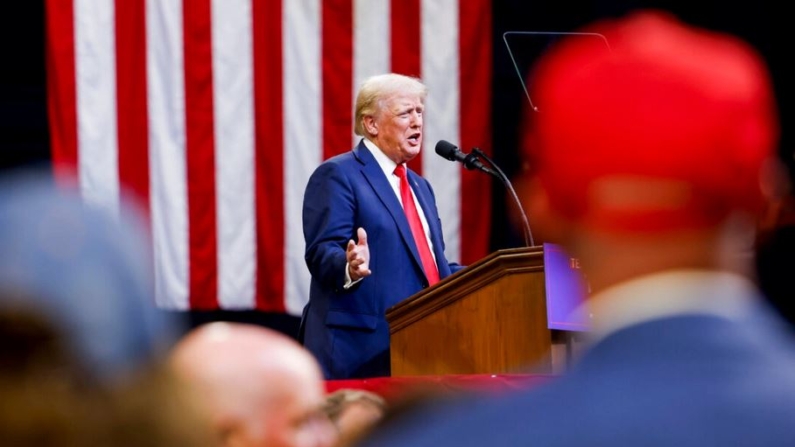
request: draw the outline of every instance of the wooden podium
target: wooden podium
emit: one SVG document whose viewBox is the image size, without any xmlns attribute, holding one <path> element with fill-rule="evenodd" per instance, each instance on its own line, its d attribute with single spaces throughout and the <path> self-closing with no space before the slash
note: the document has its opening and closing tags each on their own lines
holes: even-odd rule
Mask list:
<svg viewBox="0 0 795 447">
<path fill-rule="evenodd" d="M 416 294 L 387 310 L 386 316 L 391 332 L 391 363 L 392 375 L 511 373 L 528 371 L 528 366 L 534 366 L 532 371 L 538 373 L 551 373 L 552 334 L 547 321 L 543 246 L 499 250 L 438 283 Z"/>
</svg>

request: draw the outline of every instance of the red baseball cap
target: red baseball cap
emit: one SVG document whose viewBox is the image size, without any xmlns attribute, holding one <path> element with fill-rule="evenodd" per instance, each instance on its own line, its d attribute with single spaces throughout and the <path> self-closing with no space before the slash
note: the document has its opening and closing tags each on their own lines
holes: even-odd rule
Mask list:
<svg viewBox="0 0 795 447">
<path fill-rule="evenodd" d="M 549 193 L 552 206 L 567 217 L 602 230 L 653 231 L 714 225 L 735 210 L 758 211 L 762 204 L 759 174 L 764 162 L 773 157 L 779 134 L 778 120 L 769 73 L 762 58 L 752 47 L 735 37 L 690 26 L 662 11 L 641 11 L 620 19 L 599 22 L 584 31 L 603 34 L 608 45 L 595 39 L 579 39 L 573 36 L 561 41 L 540 59 L 528 80 L 538 111 L 527 112 L 527 131 L 523 144 L 530 166 Z"/>
</svg>

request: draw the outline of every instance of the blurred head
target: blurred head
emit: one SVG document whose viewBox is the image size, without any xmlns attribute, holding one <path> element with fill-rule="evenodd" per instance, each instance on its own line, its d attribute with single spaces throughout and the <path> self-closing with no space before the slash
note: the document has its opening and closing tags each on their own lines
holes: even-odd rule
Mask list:
<svg viewBox="0 0 795 447">
<path fill-rule="evenodd" d="M 49 179 L 32 173 L 4 178 L 0 185 L 0 290 L 0 311 L 32 313 L 53 327 L 60 336 L 58 343 L 71 352 L 95 379 L 106 382 L 114 382 L 160 361 L 176 339 L 184 322 L 159 311 L 154 304 L 150 246 L 147 231 L 141 220 L 140 210 L 122 197 L 118 211 L 125 216 L 124 221 L 105 210 L 96 209 L 84 203 L 76 191 L 56 188 Z"/>
<path fill-rule="evenodd" d="M 204 401 L 206 409 L 222 445 L 235 446 L 300 447 L 330 446 L 336 442 L 336 432 L 331 423 L 322 411 L 325 389 L 321 371 L 314 358 L 299 344 L 283 334 L 258 326 L 234 323 L 217 322 L 200 326 L 178 343 L 172 354 L 172 365 L 176 374 L 183 379 Z"/>
<path fill-rule="evenodd" d="M 524 147 L 533 176 L 530 201 L 535 201 L 536 220 L 554 215 L 554 225 L 543 225 L 560 238 L 571 240 L 570 230 L 621 234 L 642 237 L 715 228 L 737 213 L 753 215 L 762 208 L 760 173 L 773 157 L 779 132 L 770 78 L 762 59 L 752 48 L 737 38 L 688 26 L 663 12 L 643 11 L 618 20 L 600 22 L 585 31 L 603 34 L 610 48 L 597 40 L 572 38 L 561 42 L 538 61 L 530 79 L 531 90 L 540 111 L 528 113 L 528 127 Z"/>
<path fill-rule="evenodd" d="M 357 96 L 355 108 L 355 133 L 367 138 L 377 145 L 389 158 L 399 164 L 409 161 L 420 153 L 422 141 L 424 101 L 427 95 L 427 88 L 418 79 L 398 74 L 385 74 L 371 77 L 364 81 Z"/>
<path fill-rule="evenodd" d="M 133 219 L 137 210 L 122 198 L 119 209 L 132 221 L 122 221 L 83 203 L 75 191 L 57 189 L 48 178 L 26 173 L 4 178 L 0 183 L 0 356 L 0 437 L 4 444 L 19 446 L 104 445 L 207 446 L 199 415 L 194 413 L 188 397 L 163 367 L 164 355 L 175 339 L 181 322 L 161 313 L 154 307 L 146 231 Z"/>
</svg>

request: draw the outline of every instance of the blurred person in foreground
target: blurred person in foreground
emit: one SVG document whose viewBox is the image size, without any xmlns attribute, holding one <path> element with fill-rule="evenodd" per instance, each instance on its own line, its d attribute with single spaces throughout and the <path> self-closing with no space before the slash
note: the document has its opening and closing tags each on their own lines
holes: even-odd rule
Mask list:
<svg viewBox="0 0 795 447">
<path fill-rule="evenodd" d="M 176 339 L 181 323 L 154 308 L 146 233 L 136 220 L 123 223 L 103 212 L 85 205 L 75 191 L 56 188 L 44 174 L 31 170 L 7 175 L 0 179 L 0 375 L 0 444 L 12 446 L 207 446 L 201 414 L 193 412 L 193 398 L 165 369 L 165 354 Z M 139 210 L 124 199 L 119 204 L 127 217 L 132 219 Z"/>
<path fill-rule="evenodd" d="M 421 153 L 423 137 L 427 88 L 419 79 L 394 73 L 371 76 L 363 82 L 357 94 L 354 121 L 356 134 L 363 137 L 354 149 L 326 160 L 312 174 L 306 187 L 303 205 L 303 230 L 306 244 L 305 259 L 312 276 L 309 301 L 303 312 L 299 337 L 320 363 L 326 379 L 339 379 L 390 376 L 389 326 L 385 316 L 386 310 L 403 300 L 459 270 L 463 267 L 447 260 L 441 222 L 432 187 L 428 181 L 407 167 L 407 163 Z"/>
<path fill-rule="evenodd" d="M 778 142 L 778 120 L 768 73 L 760 56 L 750 46 L 734 37 L 688 26 L 662 11 L 636 11 L 627 17 L 595 23 L 586 30 L 605 35 L 610 48 L 581 39 L 562 40 L 538 61 L 532 75 L 532 92 L 540 111 L 529 116 L 526 146 L 531 178 L 523 194 L 537 231 L 579 259 L 592 289 L 586 308 L 593 315 L 590 345 L 570 371 L 548 384 L 512 396 L 420 412 L 372 437 L 366 446 L 453 446 L 518 445 L 551 446 L 785 446 L 795 440 L 795 347 L 781 319 L 767 304 L 752 281 L 752 260 L 747 254 L 749 236 L 763 201 L 760 184 Z"/>
<path fill-rule="evenodd" d="M 323 411 L 325 392 L 321 371 L 313 356 L 294 340 L 280 333 L 263 327 L 240 323 L 215 322 L 200 326 L 187 334 L 176 346 L 171 355 L 172 368 L 202 399 L 203 411 L 209 415 L 217 444 L 223 446 L 254 447 L 330 447 L 337 442 L 337 431 Z"/>
</svg>

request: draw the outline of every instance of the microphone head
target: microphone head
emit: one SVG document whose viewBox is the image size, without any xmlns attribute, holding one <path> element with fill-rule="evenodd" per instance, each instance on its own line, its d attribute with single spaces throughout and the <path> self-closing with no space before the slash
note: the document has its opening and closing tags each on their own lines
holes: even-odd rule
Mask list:
<svg viewBox="0 0 795 447">
<path fill-rule="evenodd" d="M 435 147 L 435 152 L 439 155 L 448 160 L 453 161 L 457 161 L 456 153 L 458 150 L 457 146 L 445 140 L 440 140 Z"/>
</svg>

